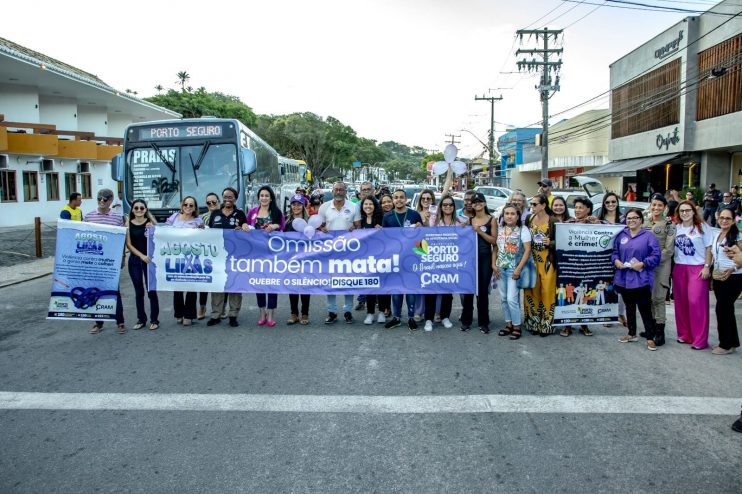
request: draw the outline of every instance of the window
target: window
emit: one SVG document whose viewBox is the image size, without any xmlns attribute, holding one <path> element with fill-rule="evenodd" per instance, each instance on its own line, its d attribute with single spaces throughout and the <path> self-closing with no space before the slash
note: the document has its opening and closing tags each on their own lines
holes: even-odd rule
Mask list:
<svg viewBox="0 0 742 494">
<path fill-rule="evenodd" d="M 16 190 L 16 172 L 13 170 L 0 170 L 0 200 L 3 202 L 12 202 L 17 201 Z"/>
<path fill-rule="evenodd" d="M 76 174 L 72 173 L 65 173 L 65 197 L 69 197 L 72 192 L 78 192 L 77 187 L 77 178 Z"/>
<path fill-rule="evenodd" d="M 83 199 L 90 199 L 92 196 L 91 174 L 80 174 L 81 184 L 81 195 Z"/>
<path fill-rule="evenodd" d="M 38 172 L 32 171 L 23 171 L 23 188 L 24 202 L 35 202 L 39 200 L 38 189 Z"/>
<path fill-rule="evenodd" d="M 681 90 L 680 85 L 680 66 L 681 59 L 677 58 L 644 75 L 637 78 L 613 90 L 611 95 L 612 101 L 611 106 L 612 118 L 611 122 L 613 139 L 648 131 L 679 123 L 680 99 Z"/>
<path fill-rule="evenodd" d="M 47 201 L 57 201 L 60 199 L 59 192 L 59 173 L 46 173 L 46 187 Z"/>
<path fill-rule="evenodd" d="M 700 81 L 698 85 L 696 119 L 702 120 L 732 113 L 742 111 L 742 75 L 740 71 L 742 67 L 742 34 L 716 45 L 698 54 L 698 69 Z"/>
</svg>

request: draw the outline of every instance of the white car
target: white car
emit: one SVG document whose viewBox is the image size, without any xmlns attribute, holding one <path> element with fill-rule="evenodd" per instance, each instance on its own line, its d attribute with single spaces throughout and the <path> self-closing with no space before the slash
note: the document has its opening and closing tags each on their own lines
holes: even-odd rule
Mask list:
<svg viewBox="0 0 742 494">
<path fill-rule="evenodd" d="M 485 197 L 487 202 L 487 206 L 491 213 L 492 212 L 503 207 L 508 201 L 508 199 L 513 192 L 513 190 L 504 187 L 492 186 L 478 186 L 474 188 L 474 192 L 482 193 Z"/>
</svg>

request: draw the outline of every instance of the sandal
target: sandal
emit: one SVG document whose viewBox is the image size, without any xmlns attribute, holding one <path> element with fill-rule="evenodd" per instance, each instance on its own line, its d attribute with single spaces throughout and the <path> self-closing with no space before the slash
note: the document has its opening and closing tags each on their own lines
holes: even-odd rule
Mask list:
<svg viewBox="0 0 742 494">
<path fill-rule="evenodd" d="M 586 326 L 582 325 L 580 329 L 579 332 L 585 336 L 592 336 L 594 335 L 592 331 Z"/>
<path fill-rule="evenodd" d="M 126 328 L 124 324 L 118 324 L 117 331 L 118 334 L 125 334 L 126 332 Z"/>
<path fill-rule="evenodd" d="M 299 316 L 295 314 L 291 314 L 290 318 L 287 321 L 287 325 L 293 325 L 299 322 Z"/>
<path fill-rule="evenodd" d="M 190 326 L 192 325 L 192 321 L 193 320 L 184 318 L 182 322 L 183 326 Z"/>
<path fill-rule="evenodd" d="M 569 337 L 570 336 L 572 331 L 571 329 L 572 328 L 568 326 L 564 328 L 563 328 L 560 333 L 560 336 L 567 337 Z"/>
<path fill-rule="evenodd" d="M 183 322 L 183 318 L 176 318 L 176 323 L 178 324 L 182 324 Z"/>
<path fill-rule="evenodd" d="M 99 322 L 96 322 L 90 330 L 90 334 L 97 334 L 101 332 L 103 328 L 103 324 Z"/>
<path fill-rule="evenodd" d="M 302 315 L 299 321 L 300 324 L 303 325 L 308 325 L 310 322 L 308 315 Z"/>
<path fill-rule="evenodd" d="M 522 334 L 521 333 L 521 329 L 519 328 L 515 328 L 512 330 L 512 334 L 509 337 L 510 340 L 516 340 L 520 338 Z"/>
<path fill-rule="evenodd" d="M 132 328 L 132 330 L 139 330 L 146 326 L 146 322 L 137 322 Z"/>
<path fill-rule="evenodd" d="M 153 322 L 152 322 L 149 327 L 149 329 L 153 331 L 158 329 L 159 327 L 159 323 Z"/>
<path fill-rule="evenodd" d="M 501 330 L 498 333 L 499 336 L 506 336 L 510 335 L 513 331 L 514 328 L 513 328 L 512 324 L 506 324 L 506 326 Z"/>
</svg>

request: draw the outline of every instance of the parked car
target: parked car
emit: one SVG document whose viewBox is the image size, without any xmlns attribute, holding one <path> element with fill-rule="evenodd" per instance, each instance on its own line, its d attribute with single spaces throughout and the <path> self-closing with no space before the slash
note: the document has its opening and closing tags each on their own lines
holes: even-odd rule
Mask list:
<svg viewBox="0 0 742 494">
<path fill-rule="evenodd" d="M 621 200 L 619 206 L 620 217 L 623 218 L 628 210 L 632 208 L 636 208 L 640 209 L 643 213 L 647 211 L 651 204 L 646 202 L 642 202 L 632 201 L 631 202 Z M 593 216 L 597 217 L 600 215 L 602 208 L 602 198 L 601 201 L 594 205 L 593 212 Z"/>
<path fill-rule="evenodd" d="M 487 206 L 490 211 L 494 211 L 507 203 L 508 199 L 513 192 L 513 190 L 504 187 L 492 186 L 478 186 L 473 189 L 476 192 L 482 193 L 485 197 L 487 201 Z"/>
</svg>

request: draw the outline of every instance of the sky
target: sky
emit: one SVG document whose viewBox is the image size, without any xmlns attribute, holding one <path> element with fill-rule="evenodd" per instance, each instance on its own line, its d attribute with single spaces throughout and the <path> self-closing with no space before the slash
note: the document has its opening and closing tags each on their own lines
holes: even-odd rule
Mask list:
<svg viewBox="0 0 742 494">
<path fill-rule="evenodd" d="M 331 0 L 193 1 L 129 0 L 113 4 L 76 0 L 36 1 L 4 3 L 1 36 L 92 73 L 119 90 L 134 89 L 142 97 L 156 94 L 155 85 L 175 88 L 179 70 L 191 74 L 190 86 L 236 95 L 259 114 L 282 114 L 306 111 L 333 117 L 354 128 L 359 135 L 382 142 L 389 140 L 441 151 L 447 143 L 446 134 L 456 134 L 460 157 L 473 157 L 481 152 L 490 126 L 490 102 L 475 101 L 474 96 L 503 96 L 495 104 L 496 136 L 509 127 L 532 125 L 542 120 L 536 74 L 517 73 L 515 49 L 536 47 L 535 39 L 516 40 L 515 30 L 526 28 L 565 29 L 556 46 L 563 48 L 560 91 L 549 100 L 552 115 L 609 90 L 609 65 L 682 19 L 686 15 L 612 8 L 554 0 Z M 710 0 L 677 1 L 651 0 L 655 3 L 707 9 L 714 4 Z M 607 97 L 554 118 L 551 123 L 587 110 L 608 107 Z M 120 7 L 114 13 L 108 5 Z"/>
</svg>

